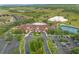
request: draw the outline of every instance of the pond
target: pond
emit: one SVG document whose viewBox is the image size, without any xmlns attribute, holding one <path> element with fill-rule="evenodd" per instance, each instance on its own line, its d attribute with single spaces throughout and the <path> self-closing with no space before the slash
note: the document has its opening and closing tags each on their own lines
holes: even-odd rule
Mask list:
<svg viewBox="0 0 79 59">
<path fill-rule="evenodd" d="M 59 27 L 64 31 L 67 31 L 71 33 L 77 34 L 79 30 L 79 29 L 71 26 L 65 26 L 67 25 L 63 26 L 65 25 Z"/>
</svg>

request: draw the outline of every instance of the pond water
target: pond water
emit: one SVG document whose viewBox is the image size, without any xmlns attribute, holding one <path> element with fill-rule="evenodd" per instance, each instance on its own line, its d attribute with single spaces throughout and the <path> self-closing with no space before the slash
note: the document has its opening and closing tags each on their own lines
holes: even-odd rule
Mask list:
<svg viewBox="0 0 79 59">
<path fill-rule="evenodd" d="M 61 26 L 60 28 L 64 31 L 68 31 L 68 32 L 77 34 L 78 32 L 78 28 L 72 27 L 68 27 L 70 26 L 66 27 L 68 26 Z"/>
</svg>

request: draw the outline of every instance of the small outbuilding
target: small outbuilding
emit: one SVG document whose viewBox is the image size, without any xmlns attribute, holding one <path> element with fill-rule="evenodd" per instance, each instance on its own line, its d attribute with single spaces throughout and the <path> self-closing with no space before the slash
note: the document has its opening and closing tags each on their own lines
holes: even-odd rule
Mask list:
<svg viewBox="0 0 79 59">
<path fill-rule="evenodd" d="M 62 16 L 54 16 L 56 17 L 49 18 L 48 21 L 57 22 L 65 22 L 69 20 L 67 19 L 66 19 Z"/>
</svg>

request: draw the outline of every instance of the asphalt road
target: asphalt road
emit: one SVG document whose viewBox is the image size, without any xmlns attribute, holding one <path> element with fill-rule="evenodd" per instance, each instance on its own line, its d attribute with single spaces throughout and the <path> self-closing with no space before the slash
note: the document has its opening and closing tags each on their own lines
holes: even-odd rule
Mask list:
<svg viewBox="0 0 79 59">
<path fill-rule="evenodd" d="M 1 52 L 2 53 L 8 54 L 6 53 L 11 54 L 13 50 L 19 47 L 19 42 L 17 40 L 13 40 L 11 41 L 6 43 Z"/>
<path fill-rule="evenodd" d="M 5 40 L 1 38 L 0 39 L 0 54 L 2 50 L 6 44 Z"/>
<path fill-rule="evenodd" d="M 47 43 L 48 45 L 47 41 L 47 37 L 45 32 L 42 33 L 42 34 L 44 41 L 44 47 L 46 54 L 50 54 L 51 53 L 49 49 Z"/>
<path fill-rule="evenodd" d="M 32 32 L 30 32 L 26 35 L 25 39 L 25 43 L 23 44 L 25 44 L 25 48 L 26 54 L 30 54 L 30 49 L 29 44 L 30 40 L 34 37 L 33 36 Z"/>
<path fill-rule="evenodd" d="M 32 38 L 33 40 L 33 33 L 31 31 L 27 36 L 26 34 L 25 41 L 25 46 L 26 54 L 30 54 L 30 50 L 29 43 Z M 48 48 L 47 41 L 47 37 L 45 32 L 42 33 L 42 34 L 44 41 L 44 48 L 46 53 L 49 54 L 51 53 Z"/>
</svg>

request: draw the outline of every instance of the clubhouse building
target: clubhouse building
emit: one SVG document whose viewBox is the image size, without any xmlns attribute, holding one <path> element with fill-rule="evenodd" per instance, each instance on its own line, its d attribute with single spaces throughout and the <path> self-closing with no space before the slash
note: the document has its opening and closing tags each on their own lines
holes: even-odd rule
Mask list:
<svg viewBox="0 0 79 59">
<path fill-rule="evenodd" d="M 48 31 L 48 25 L 45 23 L 40 23 L 36 22 L 38 23 L 27 24 L 23 24 L 19 26 L 16 27 L 20 29 L 21 29 L 27 32 L 29 31 L 36 32 L 41 32 Z"/>
</svg>

